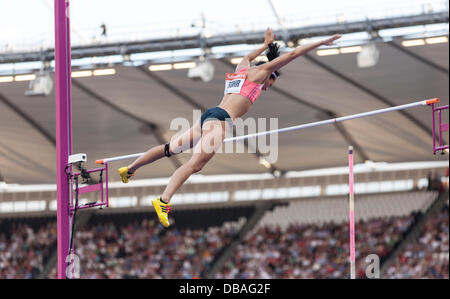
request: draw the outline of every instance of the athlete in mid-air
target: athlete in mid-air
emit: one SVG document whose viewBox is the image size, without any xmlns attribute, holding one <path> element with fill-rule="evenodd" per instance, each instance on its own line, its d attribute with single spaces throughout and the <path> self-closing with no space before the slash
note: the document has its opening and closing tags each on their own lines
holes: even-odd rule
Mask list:
<svg viewBox="0 0 450 299">
<path fill-rule="evenodd" d="M 333 45 L 335 40 L 340 39 L 340 34 L 320 41 L 300 46 L 288 53 L 280 55 L 278 44 L 274 43 L 275 36 L 269 27 L 264 34 L 264 45 L 245 56 L 237 66 L 234 73 L 226 74 L 226 82 L 224 95 L 219 105 L 204 112 L 199 120 L 187 131 L 168 143 L 153 147 L 129 165 L 118 170 L 123 182 L 127 184 L 138 168 L 164 157 L 168 157 L 182 152 L 190 148 L 194 148 L 193 154 L 189 161 L 178 168 L 173 174 L 162 195 L 152 201 L 154 207 L 161 223 L 165 228 L 170 226 L 168 214 L 171 210 L 170 200 L 174 194 L 192 174 L 200 171 L 214 155 L 221 145 L 225 137 L 225 131 L 229 129 L 235 119 L 240 118 L 248 112 L 262 91 L 268 90 L 276 81 L 280 74 L 278 70 L 295 59 L 322 45 Z M 267 62 L 260 62 L 251 66 L 251 62 L 266 50 Z"/>
</svg>

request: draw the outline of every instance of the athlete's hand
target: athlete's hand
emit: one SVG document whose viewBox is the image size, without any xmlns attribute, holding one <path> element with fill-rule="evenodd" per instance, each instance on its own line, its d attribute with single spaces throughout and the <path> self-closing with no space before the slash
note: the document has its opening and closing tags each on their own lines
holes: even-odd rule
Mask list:
<svg viewBox="0 0 450 299">
<path fill-rule="evenodd" d="M 335 45 L 334 41 L 341 38 L 341 35 L 340 34 L 336 34 L 331 37 L 324 40 L 323 40 L 322 44 L 325 45 L 332 46 L 330 45 Z"/>
<path fill-rule="evenodd" d="M 264 44 L 267 46 L 272 43 L 273 43 L 276 36 L 273 33 L 271 28 L 269 27 L 264 34 L 264 40 L 265 38 Z"/>
</svg>

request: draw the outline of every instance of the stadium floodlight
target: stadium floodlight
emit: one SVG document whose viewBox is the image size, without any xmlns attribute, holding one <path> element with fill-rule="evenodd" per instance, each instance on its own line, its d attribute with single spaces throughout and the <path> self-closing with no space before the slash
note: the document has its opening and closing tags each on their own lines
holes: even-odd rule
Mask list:
<svg viewBox="0 0 450 299">
<path fill-rule="evenodd" d="M 92 76 L 92 71 L 90 70 L 85 70 L 83 71 L 73 71 L 71 74 L 73 79 L 74 78 L 88 77 Z"/>
<path fill-rule="evenodd" d="M 195 63 L 195 67 L 189 69 L 187 76 L 193 80 L 201 80 L 204 82 L 209 82 L 213 79 L 214 75 L 214 65 L 208 60 L 204 60 L 206 61 L 199 61 Z"/>
<path fill-rule="evenodd" d="M 446 43 L 448 42 L 448 38 L 445 36 L 441 36 L 437 37 L 432 37 L 428 38 L 425 40 L 427 44 L 431 44 Z"/>
<path fill-rule="evenodd" d="M 172 64 L 160 64 L 156 65 L 150 65 L 149 68 L 150 71 L 161 71 L 172 70 L 173 67 Z"/>
<path fill-rule="evenodd" d="M 28 90 L 25 91 L 25 95 L 28 96 L 47 96 L 52 92 L 53 88 L 53 81 L 51 77 L 49 72 L 42 72 L 36 75 L 34 80 L 30 81 Z M 16 81 L 18 81 L 17 78 L 16 76 Z"/>
<path fill-rule="evenodd" d="M 174 69 L 187 69 L 194 68 L 196 67 L 196 63 L 194 62 L 183 62 L 181 63 L 175 63 L 173 66 Z"/>
<path fill-rule="evenodd" d="M 376 46 L 375 42 L 369 42 L 369 43 L 363 46 L 357 56 L 357 63 L 359 68 L 366 68 L 375 66 L 378 63 L 380 54 L 379 51 Z"/>
<path fill-rule="evenodd" d="M 14 81 L 18 82 L 21 81 L 31 81 L 36 79 L 36 75 L 34 74 L 26 74 L 22 75 L 17 75 L 14 77 Z"/>
<path fill-rule="evenodd" d="M 402 42 L 402 46 L 406 47 L 410 47 L 419 46 L 425 45 L 425 41 L 422 39 L 416 39 L 412 40 L 406 40 Z"/>
<path fill-rule="evenodd" d="M 336 55 L 340 53 L 339 49 L 335 48 L 336 49 L 327 49 L 319 50 L 315 53 L 319 56 L 323 56 Z"/>
<path fill-rule="evenodd" d="M 362 51 L 362 47 L 360 46 L 351 46 L 347 47 L 343 47 L 339 49 L 340 53 L 343 54 L 354 53 L 358 53 Z"/>
<path fill-rule="evenodd" d="M 230 63 L 236 65 L 240 63 L 242 61 L 243 57 L 234 57 L 236 58 L 232 58 L 230 61 Z"/>
<path fill-rule="evenodd" d="M 108 69 L 98 69 L 93 71 L 93 75 L 96 76 L 112 75 L 116 74 L 116 70 L 114 68 L 110 68 Z"/>
<path fill-rule="evenodd" d="M 267 56 L 263 55 L 259 55 L 261 56 L 257 56 L 254 60 L 256 62 L 262 62 L 260 61 L 264 62 L 268 62 Z"/>
<path fill-rule="evenodd" d="M 12 81 L 14 81 L 14 77 L 12 76 L 4 76 L 0 77 L 0 83 L 14 82 Z"/>
</svg>

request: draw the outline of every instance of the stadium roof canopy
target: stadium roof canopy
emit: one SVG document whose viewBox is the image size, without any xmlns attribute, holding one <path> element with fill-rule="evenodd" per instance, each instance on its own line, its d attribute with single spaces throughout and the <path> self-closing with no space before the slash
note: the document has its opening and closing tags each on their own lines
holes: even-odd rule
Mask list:
<svg viewBox="0 0 450 299">
<path fill-rule="evenodd" d="M 73 153 L 85 152 L 88 156 L 88 167 L 94 166 L 94 159 L 140 152 L 170 139 L 176 132 L 170 128 L 171 121 L 182 117 L 193 123 L 193 110 L 204 110 L 217 105 L 223 93 L 224 74 L 235 69 L 231 59 L 246 53 L 250 46 L 219 51 L 220 46 L 261 43 L 262 32 L 250 33 L 204 37 L 186 37 L 182 39 L 162 39 L 140 43 L 104 44 L 75 48 L 74 70 L 115 69 L 114 75 L 77 77 L 72 80 L 73 118 Z M 305 37 L 317 37 L 337 32 L 368 35 L 378 33 L 374 40 L 380 56 L 378 64 L 369 68 L 358 68 L 356 53 L 320 56 L 316 50 L 282 68 L 282 75 L 274 87 L 259 98 L 247 116 L 253 118 L 277 118 L 279 128 L 352 114 L 437 97 L 446 105 L 449 101 L 448 12 L 404 18 L 386 19 L 382 22 L 372 22 L 369 28 L 361 22 L 293 29 L 280 32 L 286 45 L 295 45 Z M 426 107 L 402 111 L 302 131 L 279 134 L 278 160 L 272 164 L 272 170 L 295 171 L 345 165 L 347 145 L 356 146 L 356 161 L 395 162 L 428 161 L 448 158 L 432 155 L 431 112 Z M 18 72 L 10 75 L 3 69 L 0 79 L 0 172 L 6 183 L 55 183 L 55 120 L 54 95 L 29 97 L 24 94 L 30 82 L 14 80 Z M 217 154 L 201 173 L 208 174 L 260 173 L 268 171 L 257 154 L 249 153 Z M 187 69 L 176 69 L 154 72 L 149 69 L 150 65 L 194 60 L 206 52 L 210 53 L 210 60 L 214 67 L 214 77 L 210 82 L 194 81 L 187 77 Z M 41 64 L 49 68 L 52 79 L 52 49 L 47 51 L 15 53 L 0 53 L 0 63 L 17 65 L 28 63 L 23 69 L 24 73 L 37 72 Z M 434 34 L 447 41 L 436 43 L 425 38 L 433 37 L 433 33 L 392 36 L 383 39 L 382 32 L 391 28 L 435 23 L 444 24 L 448 30 Z M 182 154 L 170 159 L 164 159 L 139 171 L 140 178 L 169 177 L 174 169 L 189 158 L 190 154 Z M 155 52 L 190 49 L 194 51 L 168 58 L 153 56 Z M 345 41 L 346 46 L 366 45 L 367 39 L 360 41 L 350 38 Z M 423 45 L 405 47 L 404 40 L 421 40 Z M 92 56 L 109 55 L 105 60 L 93 61 Z M 121 55 L 122 61 L 112 61 L 112 55 Z M 448 113 L 444 113 L 444 122 L 448 122 Z"/>
</svg>

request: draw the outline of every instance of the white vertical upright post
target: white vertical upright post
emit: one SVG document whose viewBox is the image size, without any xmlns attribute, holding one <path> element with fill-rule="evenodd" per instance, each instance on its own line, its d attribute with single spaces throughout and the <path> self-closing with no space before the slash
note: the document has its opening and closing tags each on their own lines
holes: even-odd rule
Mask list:
<svg viewBox="0 0 450 299">
<path fill-rule="evenodd" d="M 353 166 L 354 162 L 353 155 L 353 147 L 349 145 L 348 152 L 349 176 L 349 228 L 350 236 L 349 234 L 350 244 L 350 279 L 356 279 L 355 258 L 355 234 L 354 211 L 354 181 Z"/>
</svg>

